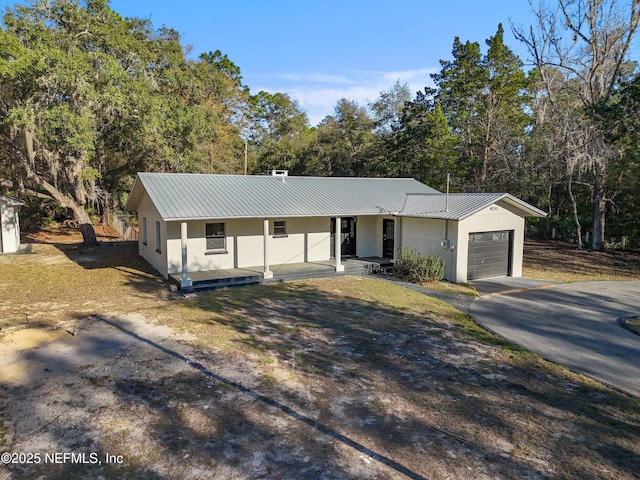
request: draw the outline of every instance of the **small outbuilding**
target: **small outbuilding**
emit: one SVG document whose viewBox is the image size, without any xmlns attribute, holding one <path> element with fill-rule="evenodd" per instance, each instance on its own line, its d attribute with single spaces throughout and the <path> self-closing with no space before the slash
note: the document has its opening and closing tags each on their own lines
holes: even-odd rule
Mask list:
<svg viewBox="0 0 640 480">
<path fill-rule="evenodd" d="M 20 245 L 20 235 L 19 216 L 18 211 L 20 206 L 25 203 L 13 197 L 5 195 L 0 195 L 0 253 L 12 253 L 17 251 Z"/>
<path fill-rule="evenodd" d="M 126 207 L 130 211 L 137 211 L 140 231 L 139 253 L 165 277 L 181 278 L 181 287 L 191 287 L 190 273 L 215 271 L 218 277 L 223 270 L 250 269 L 260 272 L 263 278 L 273 278 L 272 266 L 287 264 L 315 264 L 322 262 L 332 265 L 336 271 L 344 271 L 343 260 L 349 258 L 374 258 L 396 260 L 398 248 L 405 247 L 426 254 L 436 254 L 445 261 L 445 278 L 453 282 L 500 276 L 522 276 L 525 216 L 545 217 L 545 212 L 507 193 L 444 194 L 414 179 L 373 178 L 298 177 L 279 171 L 266 176 L 151 173 L 139 173 Z"/>
</svg>

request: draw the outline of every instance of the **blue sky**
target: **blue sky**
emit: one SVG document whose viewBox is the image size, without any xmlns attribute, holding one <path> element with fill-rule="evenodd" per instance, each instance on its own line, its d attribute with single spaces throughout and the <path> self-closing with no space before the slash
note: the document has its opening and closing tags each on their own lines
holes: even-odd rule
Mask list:
<svg viewBox="0 0 640 480">
<path fill-rule="evenodd" d="M 287 93 L 297 100 L 314 126 L 330 113 L 339 99 L 344 97 L 364 105 L 376 99 L 380 92 L 389 88 L 398 80 L 408 83 L 414 92 L 430 84 L 429 74 L 439 70 L 439 59 L 450 59 L 452 42 L 455 36 L 480 43 L 494 34 L 500 21 L 505 26 L 505 42 L 526 60 L 526 54 L 522 46 L 515 41 L 511 33 L 510 22 L 518 26 L 528 26 L 533 20 L 528 0 L 437 0 L 159 0 L 111 0 L 111 7 L 122 15 L 148 18 L 157 26 L 165 25 L 180 31 L 184 43 L 193 46 L 193 56 L 219 49 L 241 68 L 244 83 L 255 93 L 261 90 Z M 0 0 L 0 6 L 11 5 L 13 1 Z"/>
</svg>

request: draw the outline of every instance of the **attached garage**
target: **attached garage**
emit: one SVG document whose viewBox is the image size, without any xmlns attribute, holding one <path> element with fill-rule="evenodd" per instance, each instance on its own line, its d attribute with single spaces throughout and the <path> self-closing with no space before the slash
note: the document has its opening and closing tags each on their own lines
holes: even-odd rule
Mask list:
<svg viewBox="0 0 640 480">
<path fill-rule="evenodd" d="M 467 269 L 467 280 L 472 280 L 500 276 L 507 276 L 511 274 L 512 252 L 512 241 L 513 231 L 495 231 L 493 232 L 475 232 L 469 234 L 468 256 Z"/>
<path fill-rule="evenodd" d="M 522 275 L 525 218 L 529 216 L 544 217 L 545 213 L 525 202 L 506 193 L 458 193 L 447 195 L 417 194 L 408 195 L 403 210 L 398 214 L 402 219 L 401 245 L 425 254 L 436 254 L 445 261 L 445 278 L 450 281 L 460 283 L 483 278 L 506 276 L 518 277 Z"/>
</svg>

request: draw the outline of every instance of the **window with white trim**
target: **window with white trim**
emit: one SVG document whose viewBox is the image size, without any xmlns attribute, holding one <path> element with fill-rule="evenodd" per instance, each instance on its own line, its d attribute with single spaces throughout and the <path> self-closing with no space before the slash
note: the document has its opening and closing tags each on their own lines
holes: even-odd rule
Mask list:
<svg viewBox="0 0 640 480">
<path fill-rule="evenodd" d="M 206 249 L 207 251 L 222 252 L 226 251 L 226 242 L 225 223 L 207 223 L 205 227 Z"/>
</svg>

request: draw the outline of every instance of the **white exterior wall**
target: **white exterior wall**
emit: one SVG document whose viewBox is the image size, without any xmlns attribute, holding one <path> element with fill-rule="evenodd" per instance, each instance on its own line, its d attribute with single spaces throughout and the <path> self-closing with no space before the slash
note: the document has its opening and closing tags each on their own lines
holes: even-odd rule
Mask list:
<svg viewBox="0 0 640 480">
<path fill-rule="evenodd" d="M 167 226 L 166 222 L 162 220 L 157 210 L 147 195 L 144 195 L 138 208 L 139 240 L 139 254 L 159 272 L 163 277 L 167 278 L 167 250 L 166 246 L 167 232 Z M 160 252 L 156 251 L 156 221 L 160 221 L 161 245 Z M 145 217 L 147 225 L 147 240 L 145 244 L 143 228 L 143 224 Z"/>
<path fill-rule="evenodd" d="M 269 220 L 270 236 L 268 240 L 269 260 L 271 264 L 301 263 L 307 261 L 321 261 L 330 259 L 330 217 L 311 217 L 309 218 L 286 218 Z M 273 237 L 273 221 L 285 221 L 287 228 L 287 237 Z M 260 265 L 262 262 L 253 265 Z"/>
<path fill-rule="evenodd" d="M 395 231 L 395 248 L 406 247 L 424 254 L 436 254 L 445 261 L 445 279 L 458 283 L 467 281 L 468 237 L 470 233 L 489 231 L 512 231 L 512 254 L 511 275 L 517 277 L 522 275 L 523 246 L 524 242 L 524 219 L 516 210 L 499 202 L 460 222 L 406 217 L 401 218 L 399 231 Z M 225 219 L 226 253 L 206 253 L 205 223 L 216 223 L 222 220 L 187 221 L 187 239 L 188 271 L 196 271 L 263 266 L 263 219 Z M 330 217 L 313 217 L 309 218 L 293 218 L 269 219 L 269 265 L 330 260 L 331 256 L 330 247 Z M 182 272 L 181 253 L 180 222 L 164 222 L 148 197 L 144 195 L 138 209 L 138 218 L 140 227 L 139 252 L 165 279 L 171 273 Z M 382 226 L 384 218 L 395 219 L 391 216 L 359 216 L 357 220 L 357 256 L 382 256 Z M 17 217 L 17 208 L 2 202 L 0 206 L 2 221 L 0 252 L 15 251 L 19 244 L 19 229 Z M 273 237 L 273 223 L 279 220 L 286 221 L 287 237 Z M 156 252 L 156 221 L 160 222 L 161 248 Z M 446 237 L 450 240 L 450 249 L 443 248 L 440 244 Z M 147 225 L 147 239 L 144 243 L 143 225 L 145 217 Z"/>
<path fill-rule="evenodd" d="M 263 223 L 261 219 L 243 219 L 239 220 L 229 220 L 187 221 L 187 255 L 188 271 L 197 271 L 238 268 L 263 264 L 263 243 L 262 239 Z M 182 271 L 182 258 L 180 226 L 181 222 L 170 222 L 168 229 L 168 267 L 169 273 L 178 273 Z M 226 245 L 226 252 L 222 253 L 214 252 L 207 252 L 205 232 L 207 223 L 225 223 Z"/>
<path fill-rule="evenodd" d="M 306 261 L 323 261 L 331 258 L 331 244 L 330 221 L 330 217 L 324 218 L 313 218 L 303 219 L 309 222 L 305 224 L 309 229 L 306 234 L 307 236 L 307 257 Z"/>
<path fill-rule="evenodd" d="M 187 255 L 189 272 L 198 271 L 262 266 L 264 261 L 263 219 L 248 219 L 216 220 L 203 221 L 187 221 Z M 329 260 L 330 255 L 330 217 L 314 217 L 312 218 L 293 218 L 269 219 L 269 234 L 268 239 L 269 265 Z M 169 222 L 168 227 L 167 253 L 168 273 L 178 273 L 182 271 L 181 254 L 180 222 Z M 205 233 L 207 223 L 219 223 L 225 223 L 226 249 L 225 253 L 207 252 Z M 274 221 L 286 221 L 287 236 L 277 237 L 273 235 Z"/>
<path fill-rule="evenodd" d="M 512 231 L 512 251 L 511 276 L 516 277 L 522 276 L 522 272 L 525 219 L 507 206 L 498 202 L 459 222 L 457 248 L 458 262 L 455 281 L 459 283 L 467 282 L 468 246 L 469 233 L 492 231 Z"/>
<path fill-rule="evenodd" d="M 356 255 L 360 257 L 369 257 L 380 256 L 382 248 L 381 243 L 381 239 L 382 225 L 381 221 L 378 229 L 378 217 L 372 216 L 358 216 L 356 224 Z M 380 243 L 380 247 L 378 247 L 378 243 Z"/>
<path fill-rule="evenodd" d="M 12 253 L 18 250 L 20 243 L 20 232 L 18 211 L 18 207 L 11 205 L 0 199 L 0 253 Z"/>
<path fill-rule="evenodd" d="M 433 219 L 402 217 L 401 224 L 402 246 L 417 251 L 423 255 L 434 254 L 441 258 L 445 263 L 445 279 L 450 281 L 457 282 L 456 275 L 458 263 L 457 258 L 459 254 L 457 243 L 458 233 L 458 222 Z M 450 242 L 450 248 L 447 249 L 442 246 L 442 242 L 448 238 Z"/>
</svg>

